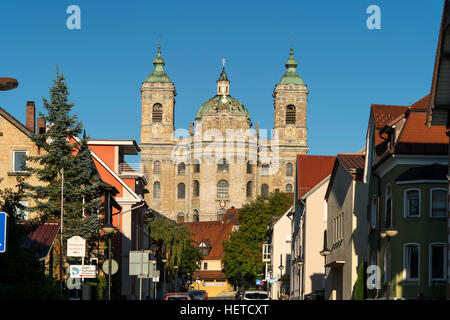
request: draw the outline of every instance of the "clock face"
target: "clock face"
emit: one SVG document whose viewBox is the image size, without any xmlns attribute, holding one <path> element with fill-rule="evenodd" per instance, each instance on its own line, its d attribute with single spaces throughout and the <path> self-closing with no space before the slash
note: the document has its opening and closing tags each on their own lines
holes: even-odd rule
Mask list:
<svg viewBox="0 0 450 320">
<path fill-rule="evenodd" d="M 152 133 L 157 136 L 161 135 L 162 131 L 162 127 L 161 124 L 157 123 L 155 124 L 153 124 L 152 129 Z"/>
<path fill-rule="evenodd" d="M 287 124 L 285 131 L 286 135 L 291 137 L 295 136 L 296 129 L 294 125 L 289 124 L 288 126 Z"/>
</svg>

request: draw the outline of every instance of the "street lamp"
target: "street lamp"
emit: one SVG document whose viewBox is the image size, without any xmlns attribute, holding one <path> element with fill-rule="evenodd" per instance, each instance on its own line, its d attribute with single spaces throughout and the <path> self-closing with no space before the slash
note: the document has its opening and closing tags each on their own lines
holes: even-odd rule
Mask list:
<svg viewBox="0 0 450 320">
<path fill-rule="evenodd" d="M 326 262 L 327 256 L 332 252 L 327 248 L 326 241 L 326 231 L 324 234 L 325 236 L 324 247 L 322 251 L 320 251 L 320 255 L 324 257 L 324 285 L 323 283 L 324 291 L 324 296 L 326 293 L 326 285 L 327 281 L 326 270 Z"/>
<path fill-rule="evenodd" d="M 284 268 L 282 261 L 282 254 L 280 254 L 280 264 L 278 268 L 280 269 L 279 287 L 279 298 L 281 298 L 282 286 L 282 272 Z"/>
<path fill-rule="evenodd" d="M 390 300 L 391 274 L 390 270 L 391 268 L 390 246 L 390 238 L 395 237 L 399 232 L 398 230 L 391 227 L 390 227 L 385 230 L 385 231 L 380 233 L 380 237 L 387 240 L 387 263 L 385 272 L 388 272 L 387 293 L 387 300 Z"/>
<path fill-rule="evenodd" d="M 111 300 L 111 278 L 112 268 L 111 249 L 111 234 L 115 231 L 115 227 L 109 222 L 108 223 L 104 225 L 102 229 L 104 233 L 108 236 L 108 300 Z"/>
<path fill-rule="evenodd" d="M 18 82 L 16 79 L 10 78 L 0 78 L 0 91 L 4 91 L 11 90 L 17 88 L 19 83 Z"/>
<path fill-rule="evenodd" d="M 175 272 L 175 291 L 177 294 L 178 290 L 178 266 L 176 265 L 174 266 Z"/>
</svg>

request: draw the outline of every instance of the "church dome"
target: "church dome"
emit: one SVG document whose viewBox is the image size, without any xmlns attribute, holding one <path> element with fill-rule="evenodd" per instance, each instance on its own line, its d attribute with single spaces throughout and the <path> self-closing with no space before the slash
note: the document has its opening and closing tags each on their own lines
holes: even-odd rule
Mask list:
<svg viewBox="0 0 450 320">
<path fill-rule="evenodd" d="M 201 120 L 202 115 L 209 112 L 217 112 L 220 106 L 226 105 L 226 109 L 230 111 L 231 113 L 235 112 L 239 112 L 245 115 L 248 123 L 251 123 L 250 116 L 245 106 L 238 100 L 234 98 L 229 95 L 225 96 L 216 95 L 202 104 L 199 109 L 195 118 L 196 122 L 197 121 Z"/>
<path fill-rule="evenodd" d="M 224 67 L 217 81 L 217 94 L 213 97 L 202 104 L 199 109 L 195 118 L 195 121 L 200 121 L 203 114 L 211 112 L 217 112 L 221 110 L 227 110 L 231 113 L 235 113 L 239 112 L 245 115 L 248 123 L 251 124 L 250 116 L 246 108 L 243 103 L 236 99 L 232 97 L 229 93 L 229 81 L 226 73 Z"/>
</svg>

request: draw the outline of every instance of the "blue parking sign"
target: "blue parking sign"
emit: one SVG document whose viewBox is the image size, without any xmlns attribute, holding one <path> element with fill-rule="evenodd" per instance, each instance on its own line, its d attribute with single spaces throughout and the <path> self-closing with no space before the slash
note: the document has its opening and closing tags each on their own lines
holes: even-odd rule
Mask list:
<svg viewBox="0 0 450 320">
<path fill-rule="evenodd" d="M 6 251 L 6 247 L 7 221 L 7 217 L 8 215 L 4 212 L 0 212 L 0 253 L 4 253 Z"/>
</svg>

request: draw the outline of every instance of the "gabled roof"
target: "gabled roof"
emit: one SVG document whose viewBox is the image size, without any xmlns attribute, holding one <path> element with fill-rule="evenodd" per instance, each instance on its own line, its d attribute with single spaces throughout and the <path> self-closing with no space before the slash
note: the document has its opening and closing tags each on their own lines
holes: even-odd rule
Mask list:
<svg viewBox="0 0 450 320">
<path fill-rule="evenodd" d="M 7 112 L 3 109 L 0 106 L 0 115 L 2 116 L 12 124 L 18 128 L 18 129 L 31 138 L 33 132 L 20 122 Z"/>
<path fill-rule="evenodd" d="M 211 249 L 208 256 L 204 256 L 204 260 L 218 260 L 222 258 L 223 252 L 223 241 L 227 240 L 234 226 L 234 223 L 226 223 L 222 221 L 207 221 L 203 222 L 195 222 L 185 223 L 189 230 L 193 235 L 193 240 L 198 246 L 201 242 L 205 242 Z"/>
<path fill-rule="evenodd" d="M 331 175 L 329 184 L 328 185 L 325 197 L 327 200 L 335 179 L 336 174 L 339 166 L 341 166 L 351 175 L 354 180 L 361 180 L 363 177 L 365 162 L 365 155 L 360 153 L 356 154 L 344 153 L 340 153 L 336 158 Z"/>
<path fill-rule="evenodd" d="M 36 258 L 41 260 L 46 258 L 50 250 L 59 231 L 60 226 L 59 223 L 44 223 L 36 228 L 36 229 L 26 236 L 24 243 L 23 242 L 22 247 L 31 250 L 35 254 Z"/>
<path fill-rule="evenodd" d="M 299 199 L 310 190 L 324 179 L 332 172 L 333 164 L 336 158 L 335 156 L 328 156 L 306 155 L 297 155 L 297 185 L 298 199 Z"/>
</svg>

